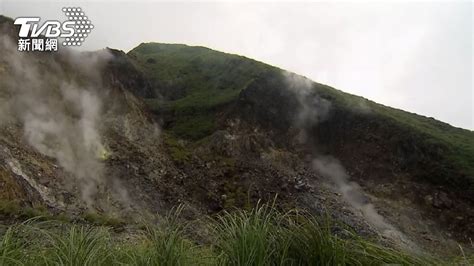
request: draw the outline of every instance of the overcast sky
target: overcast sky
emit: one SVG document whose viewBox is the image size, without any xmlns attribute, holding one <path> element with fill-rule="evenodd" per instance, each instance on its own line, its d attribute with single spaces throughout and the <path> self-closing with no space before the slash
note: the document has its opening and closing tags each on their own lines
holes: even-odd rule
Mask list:
<svg viewBox="0 0 474 266">
<path fill-rule="evenodd" d="M 180 43 L 205 46 L 222 51 L 244 55 L 306 76 L 314 80 L 383 104 L 439 119 L 459 127 L 474 129 L 473 61 L 473 5 L 471 1 L 419 2 L 301 2 L 297 3 L 268 1 L 257 3 L 216 2 L 100 1 L 56 1 L 52 2 L 5 0 L 0 0 L 0 13 L 14 18 L 20 16 L 39 16 L 43 20 L 64 19 L 61 8 L 65 6 L 81 7 L 95 27 L 81 49 L 96 50 L 107 46 L 128 51 L 142 42 Z"/>
</svg>

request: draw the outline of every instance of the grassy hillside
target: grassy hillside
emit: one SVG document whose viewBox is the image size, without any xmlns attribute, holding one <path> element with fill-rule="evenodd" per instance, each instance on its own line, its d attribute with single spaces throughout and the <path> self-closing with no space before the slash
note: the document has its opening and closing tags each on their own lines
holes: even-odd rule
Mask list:
<svg viewBox="0 0 474 266">
<path fill-rule="evenodd" d="M 243 57 L 214 51 L 203 47 L 191 47 L 179 44 L 166 44 L 151 43 L 140 45 L 128 53 L 134 59 L 138 67 L 142 69 L 155 88 L 164 98 L 146 99 L 149 106 L 156 111 L 168 111 L 174 113 L 176 120 L 173 130 L 177 135 L 194 139 L 202 138 L 214 130 L 215 124 L 214 110 L 236 99 L 240 92 L 255 78 L 269 71 L 277 70 L 259 62 Z"/>
<path fill-rule="evenodd" d="M 178 136 L 193 139 L 199 139 L 213 132 L 216 126 L 215 121 L 216 110 L 236 99 L 241 91 L 245 89 L 251 82 L 260 77 L 270 76 L 281 71 L 275 67 L 240 56 L 215 51 L 202 47 L 194 47 L 178 44 L 169 44 L 149 43 L 140 45 L 128 53 L 134 62 L 146 75 L 151 81 L 154 87 L 164 98 L 147 98 L 147 102 L 152 109 L 159 112 L 166 111 L 173 113 L 175 121 L 171 127 L 172 132 Z M 432 178 L 441 180 L 437 183 L 449 182 L 459 186 L 472 186 L 474 178 L 474 132 L 453 127 L 440 121 L 378 104 L 357 96 L 351 95 L 325 85 L 314 83 L 314 88 L 323 97 L 330 99 L 336 108 L 341 108 L 358 110 L 361 104 L 370 109 L 370 115 L 399 128 L 400 138 L 411 137 L 424 153 L 433 154 L 442 166 L 432 174 L 442 176 Z M 397 131 L 392 133 L 397 136 Z M 268 99 L 257 99 L 263 101 Z"/>
<path fill-rule="evenodd" d="M 383 106 L 376 104 L 372 104 L 374 109 L 381 115 L 394 120 L 402 126 L 407 128 L 411 132 L 419 137 L 421 143 L 444 148 L 439 153 L 449 161 L 457 168 L 459 174 L 471 179 L 471 183 L 474 179 L 474 132 L 458 128 L 453 127 L 448 124 L 438 121 L 432 118 L 425 117 L 399 110 Z"/>
<path fill-rule="evenodd" d="M 474 132 L 469 130 L 454 127 L 448 124 L 435 119 L 397 109 L 379 104 L 361 97 L 342 92 L 328 86 L 317 86 L 320 94 L 332 99 L 332 103 L 338 108 L 344 108 L 356 111 L 361 108 L 361 104 L 371 112 L 367 114 L 395 126 L 398 130 L 391 133 L 399 139 L 411 139 L 414 141 L 409 145 L 416 145 L 415 149 L 421 153 L 413 156 L 427 156 L 419 160 L 437 160 L 431 164 L 437 164 L 433 171 L 431 180 L 440 185 L 448 184 L 474 192 Z"/>
</svg>

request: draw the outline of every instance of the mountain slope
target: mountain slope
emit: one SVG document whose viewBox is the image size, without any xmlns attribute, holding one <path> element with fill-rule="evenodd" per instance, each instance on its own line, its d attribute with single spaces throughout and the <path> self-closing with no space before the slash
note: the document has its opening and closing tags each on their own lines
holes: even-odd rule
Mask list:
<svg viewBox="0 0 474 266">
<path fill-rule="evenodd" d="M 184 45 L 152 44 L 142 44 L 128 53 L 128 54 L 144 72 L 153 85 L 156 94 L 162 97 L 146 100 L 152 110 L 158 111 L 162 110 L 173 112 L 175 118 L 173 130 L 177 135 L 197 139 L 201 138 L 215 131 L 215 122 L 211 114 L 216 109 L 236 99 L 241 91 L 255 78 L 264 73 L 276 70 L 265 65 L 250 59 L 244 60 L 240 57 L 216 52 L 203 47 L 196 47 L 192 49 Z"/>
<path fill-rule="evenodd" d="M 271 202 L 278 196 L 274 207 L 282 210 L 303 209 L 318 215 L 327 214 L 364 236 L 370 236 L 387 245 L 450 254 L 452 248 L 457 252 L 456 241 L 467 244 L 474 233 L 474 216 L 472 197 L 472 132 L 454 128 L 438 121 L 386 107 L 253 60 L 200 47 L 165 44 L 142 44 L 128 53 L 111 49 L 82 53 L 64 49 L 57 53 L 18 53 L 15 48 L 15 29 L 10 20 L 0 18 L 0 48 L 8 53 L 0 54 L 0 173 L 2 201 L 17 201 L 24 207 L 44 206 L 48 211 L 78 217 L 89 211 L 122 216 L 131 224 L 142 218 L 156 219 L 176 205 L 185 204 L 184 219 L 199 220 L 202 216 L 236 208 L 248 209 L 262 201 Z M 205 230 L 197 227 L 194 232 L 198 241 L 208 241 Z"/>
<path fill-rule="evenodd" d="M 241 92 L 247 88 L 258 78 L 262 80 L 271 75 L 277 75 L 282 70 L 244 57 L 216 52 L 206 48 L 189 46 L 151 43 L 141 45 L 128 53 L 146 74 L 152 82 L 156 93 L 162 97 L 147 100 L 149 107 L 156 111 L 171 110 L 180 124 L 181 116 L 189 114 L 193 117 L 210 110 L 237 100 Z M 330 100 L 335 109 L 347 110 L 378 121 L 380 126 L 392 126 L 404 134 L 397 141 L 404 156 L 413 157 L 413 161 L 406 162 L 406 164 L 431 164 L 427 160 L 434 159 L 432 166 L 436 169 L 430 175 L 430 180 L 437 184 L 444 184 L 461 189 L 469 188 L 468 193 L 474 192 L 473 188 L 474 170 L 474 132 L 453 127 L 437 120 L 380 105 L 360 97 L 344 93 L 335 89 L 321 84 L 314 83 L 309 85 L 324 98 Z M 178 135 L 186 137 L 194 129 L 191 124 L 188 131 L 176 130 Z M 263 102 L 272 100 L 270 95 L 265 99 L 255 99 Z M 205 133 L 199 133 L 196 137 L 203 137 Z M 159 83 L 165 79 L 167 84 Z M 404 145 L 404 141 L 412 142 Z M 409 146 L 416 143 L 416 147 Z M 207 130 L 208 134 L 213 130 Z"/>
<path fill-rule="evenodd" d="M 474 132 L 453 127 L 437 120 L 387 107 L 357 96 L 351 95 L 327 86 L 244 57 L 222 53 L 201 47 L 152 43 L 140 45 L 128 53 L 129 57 L 151 82 L 157 97 L 145 99 L 148 105 L 162 120 L 164 129 L 176 137 L 191 140 L 201 139 L 201 144 L 214 139 L 219 132 L 230 132 L 229 139 L 252 131 L 264 133 L 265 137 L 255 137 L 252 148 L 239 155 L 257 159 L 262 150 L 274 149 L 289 150 L 296 154 L 318 158 L 322 155 L 330 155 L 340 160 L 347 170 L 351 179 L 358 182 L 367 192 L 389 201 L 397 202 L 408 200 L 409 206 L 387 206 L 387 211 L 393 211 L 394 221 L 400 209 L 416 206 L 423 211 L 421 215 L 437 221 L 445 228 L 459 232 L 461 239 L 474 234 L 473 198 L 474 186 Z M 238 153 L 233 146 L 229 152 Z M 271 144 L 262 144 L 270 140 Z M 167 80 L 161 84 L 159 80 Z"/>
</svg>

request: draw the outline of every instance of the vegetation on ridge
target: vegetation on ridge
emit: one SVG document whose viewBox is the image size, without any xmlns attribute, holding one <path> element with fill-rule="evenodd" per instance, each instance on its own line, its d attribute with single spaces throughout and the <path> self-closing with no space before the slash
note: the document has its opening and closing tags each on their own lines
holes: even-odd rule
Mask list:
<svg viewBox="0 0 474 266">
<path fill-rule="evenodd" d="M 140 45 L 128 53 L 138 66 L 146 75 L 152 84 L 165 99 L 155 98 L 146 100 L 151 109 L 158 112 L 170 112 L 174 114 L 176 120 L 172 130 L 176 135 L 192 139 L 199 139 L 212 133 L 215 128 L 215 111 L 236 99 L 239 94 L 253 79 L 266 72 L 275 70 L 266 65 L 250 59 L 239 56 L 217 52 L 203 47 L 191 47 L 184 45 L 151 43 Z"/>
<path fill-rule="evenodd" d="M 228 54 L 201 47 L 195 47 L 179 44 L 142 43 L 127 54 L 152 82 L 153 86 L 163 97 L 146 99 L 147 103 L 152 110 L 159 113 L 167 112 L 172 114 L 172 122 L 168 129 L 176 136 L 193 140 L 200 139 L 211 134 L 217 129 L 216 118 L 220 108 L 235 101 L 241 91 L 246 89 L 249 84 L 256 79 L 269 76 L 283 71 L 275 67 L 237 55 Z M 415 141 L 408 144 L 421 153 L 415 155 L 421 160 L 436 160 L 436 162 L 426 162 L 431 165 L 428 180 L 438 185 L 447 185 L 454 188 L 474 192 L 474 132 L 454 127 L 440 121 L 378 104 L 358 96 L 352 95 L 322 84 L 315 83 L 311 85 L 323 97 L 329 99 L 336 109 L 354 111 L 368 111 L 366 116 L 379 119 L 382 127 L 387 125 L 399 128 L 393 135 L 401 141 L 409 137 Z M 273 99 L 258 99 L 262 101 Z"/>
</svg>

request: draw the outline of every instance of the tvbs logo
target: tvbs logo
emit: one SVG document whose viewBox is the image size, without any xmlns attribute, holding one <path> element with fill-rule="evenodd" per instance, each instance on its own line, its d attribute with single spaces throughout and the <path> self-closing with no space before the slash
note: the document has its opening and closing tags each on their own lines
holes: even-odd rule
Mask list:
<svg viewBox="0 0 474 266">
<path fill-rule="evenodd" d="M 40 25 L 40 17 L 22 17 L 16 18 L 14 24 L 20 26 L 19 34 L 18 47 L 19 51 L 58 51 L 58 38 L 63 39 L 62 44 L 64 46 L 81 46 L 94 27 L 91 22 L 82 10 L 77 7 L 66 7 L 62 9 L 68 20 L 62 22 L 54 20 L 50 20 L 46 21 Z"/>
</svg>

